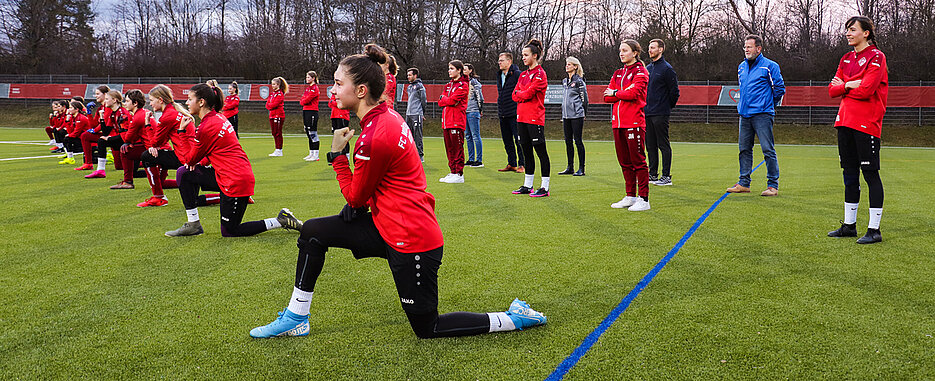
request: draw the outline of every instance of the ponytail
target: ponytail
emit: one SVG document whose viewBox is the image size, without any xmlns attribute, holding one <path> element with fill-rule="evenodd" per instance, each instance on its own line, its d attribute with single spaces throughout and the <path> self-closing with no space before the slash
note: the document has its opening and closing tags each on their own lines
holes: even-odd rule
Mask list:
<svg viewBox="0 0 935 381">
<path fill-rule="evenodd" d="M 537 61 L 541 61 L 542 59 L 543 46 L 542 42 L 537 39 L 531 39 L 523 48 L 529 48 L 532 54 L 536 55 Z"/>
<path fill-rule="evenodd" d="M 223 106 L 223 94 L 218 86 L 212 86 L 205 84 L 197 84 L 189 90 L 190 94 L 193 94 L 196 98 L 204 100 L 207 107 L 215 112 L 219 112 Z"/>
<path fill-rule="evenodd" d="M 175 101 L 171 89 L 166 86 L 162 84 L 159 84 L 150 91 L 149 95 L 158 99 L 159 99 L 168 106 L 169 105 L 173 106 L 174 109 L 180 113 L 194 120 L 193 116 L 189 113 L 190 112 Z"/>
</svg>

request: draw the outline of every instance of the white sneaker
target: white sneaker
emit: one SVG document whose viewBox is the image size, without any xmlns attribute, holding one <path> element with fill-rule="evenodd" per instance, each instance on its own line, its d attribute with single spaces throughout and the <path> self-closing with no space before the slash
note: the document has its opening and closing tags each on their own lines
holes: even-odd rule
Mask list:
<svg viewBox="0 0 935 381">
<path fill-rule="evenodd" d="M 629 211 L 641 211 L 650 210 L 650 202 L 646 201 L 641 198 L 637 197 L 636 199 L 637 199 L 633 205 L 628 208 Z"/>
<path fill-rule="evenodd" d="M 446 181 L 444 182 L 453 184 L 456 183 L 464 183 L 464 179 L 463 175 L 456 174 L 452 174 L 452 176 Z"/>
<path fill-rule="evenodd" d="M 449 179 L 455 174 L 449 173 L 444 177 L 439 179 L 439 182 L 446 183 L 448 183 Z"/>
<path fill-rule="evenodd" d="M 303 158 L 303 160 L 308 161 L 309 161 L 312 155 L 310 154 L 308 155 L 307 156 Z"/>
<path fill-rule="evenodd" d="M 314 154 L 310 154 L 303 159 L 304 160 L 308 162 L 310 162 L 319 161 L 320 159 L 318 154 L 316 153 Z"/>
<path fill-rule="evenodd" d="M 633 205 L 639 197 L 625 196 L 624 198 L 617 202 L 611 204 L 611 207 L 616 209 L 627 208 Z"/>
<path fill-rule="evenodd" d="M 274 157 L 282 157 L 283 155 L 282 151 L 281 149 L 277 149 L 267 156 Z"/>
<path fill-rule="evenodd" d="M 49 145 L 49 146 L 57 144 L 55 143 L 57 142 L 53 139 L 52 139 L 46 144 L 44 145 Z"/>
</svg>

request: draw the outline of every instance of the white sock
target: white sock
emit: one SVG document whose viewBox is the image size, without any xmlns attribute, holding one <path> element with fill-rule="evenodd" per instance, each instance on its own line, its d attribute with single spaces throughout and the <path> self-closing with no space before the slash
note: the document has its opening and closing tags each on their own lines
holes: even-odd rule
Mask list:
<svg viewBox="0 0 935 381">
<path fill-rule="evenodd" d="M 487 313 L 490 323 L 489 332 L 495 332 L 512 331 L 516 329 L 516 328 L 511 318 L 504 312 L 498 312 L 494 313 Z"/>
<path fill-rule="evenodd" d="M 106 167 L 107 158 L 99 158 L 98 161 L 97 170 L 104 171 Z"/>
<path fill-rule="evenodd" d="M 267 230 L 275 229 L 277 228 L 281 228 L 282 226 L 278 221 L 276 218 L 268 218 L 263 220 L 266 225 Z"/>
<path fill-rule="evenodd" d="M 193 209 L 186 209 L 186 213 L 188 218 L 188 222 L 196 222 L 200 220 L 198 211 L 197 207 Z"/>
<path fill-rule="evenodd" d="M 844 202 L 845 210 L 843 224 L 855 224 L 857 220 L 857 214 L 859 203 L 850 203 Z"/>
<path fill-rule="evenodd" d="M 315 151 L 313 150 L 309 150 L 309 155 L 307 156 L 311 156 L 309 157 L 313 156 Z"/>
<path fill-rule="evenodd" d="M 528 188 L 532 188 L 534 180 L 534 175 L 526 174 L 528 175 L 524 175 L 524 186 Z"/>
<path fill-rule="evenodd" d="M 314 292 L 306 292 L 294 287 L 293 293 L 288 306 L 288 310 L 298 315 L 305 316 L 309 315 L 310 303 Z"/>
<path fill-rule="evenodd" d="M 71 152 L 66 152 L 68 158 L 74 158 L 74 154 Z"/>
<path fill-rule="evenodd" d="M 541 180 L 541 187 L 545 189 L 547 191 L 549 190 L 550 182 L 550 177 L 542 177 Z"/>
<path fill-rule="evenodd" d="M 873 229 L 879 229 L 879 227 L 882 215 L 882 208 L 869 208 L 870 216 L 870 220 L 868 228 Z"/>
</svg>

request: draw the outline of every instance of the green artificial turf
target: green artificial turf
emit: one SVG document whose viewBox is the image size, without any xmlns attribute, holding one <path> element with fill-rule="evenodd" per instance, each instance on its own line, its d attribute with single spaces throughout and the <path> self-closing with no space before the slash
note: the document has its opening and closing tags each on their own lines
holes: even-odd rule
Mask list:
<svg viewBox="0 0 935 381">
<path fill-rule="evenodd" d="M 281 229 L 246 238 L 221 238 L 217 206 L 200 208 L 205 235 L 170 239 L 162 234 L 186 221 L 177 191 L 168 189 L 168 207 L 140 209 L 134 205 L 150 195 L 144 179 L 137 179 L 137 190 L 107 190 L 121 178 L 111 165 L 106 179 L 89 180 L 53 158 L 0 161 L 0 227 L 0 373 L 3 379 L 523 379 L 542 379 L 550 374 L 737 179 L 737 144 L 674 144 L 673 186 L 650 188 L 651 211 L 637 213 L 608 207 L 622 197 L 623 180 L 610 142 L 587 142 L 587 177 L 552 176 L 552 197 L 537 199 L 509 194 L 522 183 L 522 174 L 496 172 L 506 161 L 499 139 L 485 139 L 485 168 L 465 168 L 466 184 L 439 184 L 448 169 L 442 139 L 427 137 L 425 170 L 447 246 L 440 274 L 440 311 L 502 311 L 517 296 L 548 316 L 549 324 L 525 331 L 460 338 L 420 340 L 412 333 L 401 307 L 385 260 L 355 260 L 346 249 L 330 249 L 312 304 L 309 337 L 259 340 L 249 338 L 249 329 L 270 322 L 286 305 L 294 282 L 297 233 Z M 935 240 L 930 179 L 935 178 L 935 149 L 884 148 L 882 161 L 886 198 L 882 243 L 860 247 L 851 239 L 826 238 L 842 216 L 843 187 L 835 147 L 779 146 L 780 196 L 766 199 L 757 193 L 728 196 L 678 253 L 565 378 L 577 380 L 660 379 L 930 379 L 935 377 L 935 277 Z M 287 135 L 283 158 L 271 158 L 272 140 L 265 134 L 244 134 L 242 141 L 256 174 L 256 204 L 247 208 L 245 220 L 273 217 L 284 206 L 303 219 L 337 213 L 344 204 L 332 171 L 325 162 L 305 163 L 306 139 Z M 0 159 L 47 155 L 47 146 L 0 143 Z M 43 141 L 42 130 L 1 128 L 0 141 Z M 563 144 L 549 141 L 553 175 L 564 168 Z M 754 173 L 753 191 L 765 189 L 765 167 Z M 866 193 L 857 220 L 862 234 L 867 222 Z"/>
</svg>

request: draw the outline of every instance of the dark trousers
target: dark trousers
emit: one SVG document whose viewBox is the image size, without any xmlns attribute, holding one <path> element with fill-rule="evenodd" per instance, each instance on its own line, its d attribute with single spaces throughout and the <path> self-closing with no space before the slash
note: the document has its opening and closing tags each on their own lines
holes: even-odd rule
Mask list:
<svg viewBox="0 0 935 381">
<path fill-rule="evenodd" d="M 518 159 L 518 166 L 525 166 L 525 159 L 523 155 L 523 150 L 519 142 L 516 117 L 514 114 L 513 116 L 499 117 L 501 133 L 502 138 L 507 156 L 508 165 L 516 167 Z"/>
<path fill-rule="evenodd" d="M 308 138 L 309 146 L 309 150 L 319 150 L 320 144 L 318 134 L 318 124 L 319 112 L 316 110 L 303 110 L 303 119 L 305 132 Z"/>
<path fill-rule="evenodd" d="M 658 116 L 646 116 L 646 134 L 647 156 L 649 164 L 649 175 L 653 177 L 658 175 L 659 152 L 661 152 L 662 160 L 662 176 L 670 176 L 671 163 L 672 155 L 669 138 L 669 115 L 662 115 Z"/>
<path fill-rule="evenodd" d="M 248 202 L 249 196 L 237 197 L 230 197 L 221 192 L 216 180 L 214 167 L 203 167 L 199 165 L 194 170 L 190 171 L 185 167 L 180 167 L 177 173 L 177 180 L 179 187 L 180 196 L 186 209 L 195 209 L 199 204 L 199 193 L 202 189 L 220 192 L 220 216 L 222 236 L 227 237 L 252 236 L 267 230 L 265 222 L 261 221 L 242 222 Z"/>
<path fill-rule="evenodd" d="M 271 133 L 274 139 L 275 149 L 282 149 L 283 145 L 283 130 L 284 118 L 270 118 Z"/>
<path fill-rule="evenodd" d="M 475 335 L 489 332 L 490 325 L 488 315 L 483 313 L 457 312 L 438 315 L 438 270 L 441 264 L 443 247 L 420 253 L 399 253 L 383 240 L 374 224 L 371 213 L 367 212 L 349 221 L 338 215 L 307 220 L 304 224 L 298 243 L 299 252 L 296 269 L 295 287 L 307 292 L 312 292 L 323 267 L 327 250 L 333 247 L 349 249 L 356 259 L 375 257 L 387 259 L 404 310 L 416 335 L 421 338 L 430 338 Z"/>
<path fill-rule="evenodd" d="M 582 136 L 584 118 L 579 118 L 563 119 L 564 141 L 565 141 L 567 161 L 569 170 L 574 167 L 574 159 L 575 147 L 577 147 L 580 168 L 584 169 L 585 161 L 585 149 Z"/>
<path fill-rule="evenodd" d="M 239 138 L 238 125 L 238 115 L 236 114 L 228 118 L 228 119 L 235 131 L 236 136 Z"/>
</svg>

